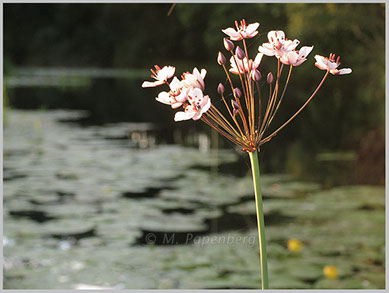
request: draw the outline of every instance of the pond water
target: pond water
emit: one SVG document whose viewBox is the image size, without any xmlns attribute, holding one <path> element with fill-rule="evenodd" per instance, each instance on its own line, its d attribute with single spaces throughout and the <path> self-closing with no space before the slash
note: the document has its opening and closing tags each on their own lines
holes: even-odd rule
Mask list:
<svg viewBox="0 0 389 293">
<path fill-rule="evenodd" d="M 8 110 L 4 133 L 4 289 L 69 289 L 102 288 L 133 289 L 169 289 L 260 288 L 259 261 L 253 188 L 247 158 L 233 149 L 209 149 L 209 136 L 198 135 L 191 147 L 160 143 L 156 134 L 157 126 L 150 123 L 120 123 L 86 127 L 74 122 L 88 114 L 82 111 L 48 110 Z M 344 288 L 385 288 L 385 187 L 353 185 L 325 189 L 318 183 L 304 182 L 285 174 L 262 174 L 262 183 L 268 250 L 270 285 L 273 289 Z M 298 238 L 303 244 L 301 252 L 292 252 L 287 249 L 288 239 Z M 322 272 L 326 265 L 335 265 L 338 271 L 337 279 L 327 279 Z"/>
</svg>

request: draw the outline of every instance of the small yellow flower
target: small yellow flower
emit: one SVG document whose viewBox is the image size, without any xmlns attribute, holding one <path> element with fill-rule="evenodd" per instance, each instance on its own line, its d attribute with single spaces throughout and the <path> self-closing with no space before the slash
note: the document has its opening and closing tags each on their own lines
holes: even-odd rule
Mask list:
<svg viewBox="0 0 389 293">
<path fill-rule="evenodd" d="M 338 275 L 338 272 L 336 267 L 334 266 L 325 266 L 323 269 L 323 274 L 329 279 L 336 279 Z"/>
<path fill-rule="evenodd" d="M 289 241 L 288 239 L 288 243 L 287 245 L 289 250 L 293 252 L 299 252 L 301 250 L 303 245 L 301 241 L 297 239 L 290 239 Z"/>
</svg>

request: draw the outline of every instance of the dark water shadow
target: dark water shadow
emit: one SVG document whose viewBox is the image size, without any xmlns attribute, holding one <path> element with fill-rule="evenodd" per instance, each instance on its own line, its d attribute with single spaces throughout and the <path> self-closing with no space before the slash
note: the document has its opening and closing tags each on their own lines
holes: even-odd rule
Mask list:
<svg viewBox="0 0 389 293">
<path fill-rule="evenodd" d="M 158 197 L 161 191 L 164 190 L 173 190 L 177 189 L 171 186 L 164 186 L 162 187 L 148 187 L 146 190 L 138 192 L 133 192 L 127 191 L 129 192 L 124 192 L 120 195 L 124 198 L 131 199 L 147 199 L 154 198 Z"/>
<path fill-rule="evenodd" d="M 97 236 L 95 227 L 93 227 L 84 231 L 69 233 L 52 233 L 47 236 L 49 236 L 56 239 L 63 240 L 73 240 L 77 241 L 84 238 L 94 237 Z"/>
<path fill-rule="evenodd" d="M 9 215 L 14 218 L 26 218 L 30 220 L 35 222 L 42 223 L 56 219 L 57 219 L 57 217 L 51 216 L 47 214 L 47 213 L 43 211 L 31 210 L 14 210 L 16 211 L 11 211 L 10 210 Z"/>
<path fill-rule="evenodd" d="M 181 245 L 192 244 L 197 236 L 203 236 L 214 233 L 220 233 L 232 231 L 239 231 L 243 232 L 257 227 L 256 216 L 255 214 L 249 214 L 245 215 L 236 213 L 227 212 L 224 208 L 222 213 L 219 217 L 213 218 L 205 218 L 203 222 L 205 226 L 204 230 L 188 231 L 182 232 L 172 231 L 164 230 L 166 231 L 161 231 L 149 229 L 141 229 L 142 235 L 135 241 L 134 245 L 145 245 L 149 244 L 158 245 Z M 266 226 L 278 226 L 292 221 L 294 217 L 287 216 L 277 211 L 275 211 L 265 215 L 265 220 Z M 191 214 L 195 211 L 191 209 L 180 209 L 178 210 L 184 214 Z M 169 211 L 169 212 L 173 213 L 173 211 Z"/>
</svg>

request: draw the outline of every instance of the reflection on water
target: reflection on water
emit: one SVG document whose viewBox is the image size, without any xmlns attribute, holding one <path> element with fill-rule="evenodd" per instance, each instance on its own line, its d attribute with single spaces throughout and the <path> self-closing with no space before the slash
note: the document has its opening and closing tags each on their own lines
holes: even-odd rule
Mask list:
<svg viewBox="0 0 389 293">
<path fill-rule="evenodd" d="M 92 125 L 126 121 L 137 122 L 165 122 L 163 125 L 173 125 L 173 121 L 170 116 L 165 114 L 169 112 L 151 99 L 144 99 L 141 84 L 145 76 L 149 76 L 149 71 L 142 69 L 111 69 L 89 68 L 16 68 L 4 79 L 11 106 L 21 109 L 56 109 L 60 108 L 88 110 L 88 115 L 79 120 L 85 125 Z M 151 97 L 158 93 L 151 88 L 150 93 Z"/>
<path fill-rule="evenodd" d="M 4 136 L 4 287 L 8 289 L 147 288 L 259 288 L 259 261 L 252 185 L 246 157 L 232 149 L 214 151 L 209 148 L 211 138 L 203 133 L 184 139 L 180 133 L 172 133 L 170 137 L 180 137 L 186 146 L 165 143 L 160 137 L 161 128 L 152 123 L 123 123 L 81 127 L 77 122 L 88 113 L 79 111 L 9 110 Z M 343 186 L 324 191 L 319 184 L 299 181 L 287 175 L 266 175 L 262 177 L 265 219 L 268 239 L 270 282 L 272 288 L 383 288 L 385 283 L 384 188 L 368 186 Z M 327 280 L 322 273 L 324 265 L 335 265 L 340 273 L 337 280 Z M 287 240 L 294 238 L 301 240 L 304 246 L 300 253 L 290 253 L 287 248 Z"/>
<path fill-rule="evenodd" d="M 24 67 L 26 68 L 21 67 L 13 70 L 12 75 L 4 78 L 8 88 L 31 87 L 85 87 L 90 86 L 91 79 L 103 79 L 110 78 L 129 79 L 138 78 L 149 74 L 147 70 L 133 69 L 116 69 L 88 68 L 56 68 Z"/>
</svg>

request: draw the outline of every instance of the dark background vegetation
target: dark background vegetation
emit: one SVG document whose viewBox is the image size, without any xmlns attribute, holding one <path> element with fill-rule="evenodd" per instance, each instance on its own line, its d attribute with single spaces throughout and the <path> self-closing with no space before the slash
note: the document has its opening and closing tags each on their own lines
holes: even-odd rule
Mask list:
<svg viewBox="0 0 389 293">
<path fill-rule="evenodd" d="M 327 55 L 332 52 L 342 56 L 342 67 L 352 67 L 353 74 L 345 76 L 331 76 L 317 96 L 296 120 L 261 150 L 265 169 L 271 171 L 288 171 L 299 175 L 310 174 L 312 168 L 329 171 L 336 175 L 343 166 L 338 162 L 329 164 L 316 160 L 318 154 L 324 152 L 335 152 L 341 155 L 346 152 L 355 152 L 356 158 L 351 162 L 352 182 L 383 184 L 385 164 L 385 4 L 186 4 L 178 3 L 168 16 L 172 4 L 4 4 L 4 73 L 9 76 L 17 67 L 85 67 L 147 69 L 155 65 L 176 65 L 178 74 L 195 67 L 208 69 L 206 92 L 215 102 L 217 83 L 226 81 L 222 71 L 216 64 L 216 53 L 223 48 L 221 29 L 232 26 L 235 20 L 245 18 L 248 23 L 260 21 L 259 36 L 249 40 L 249 53 L 256 54 L 258 46 L 267 40 L 267 31 L 274 29 L 285 30 L 287 38 L 298 38 L 302 45 L 315 45 L 308 61 L 294 71 L 289 89 L 274 126 L 279 125 L 297 110 L 314 90 L 324 72 L 314 66 L 314 54 Z M 140 87 L 141 81 L 149 79 L 149 74 L 131 79 L 108 79 L 103 82 L 93 81 L 90 87 L 84 91 L 43 89 L 39 93 L 28 88 L 9 90 L 9 104 L 18 108 L 64 108 L 89 109 L 96 123 L 124 121 L 149 121 L 167 125 L 172 128 L 201 128 L 206 131 L 211 131 L 207 126 L 191 121 L 174 124 L 172 109 L 153 101 L 158 89 L 145 90 Z M 264 57 L 260 69 L 264 75 L 275 70 L 275 58 Z"/>
</svg>

